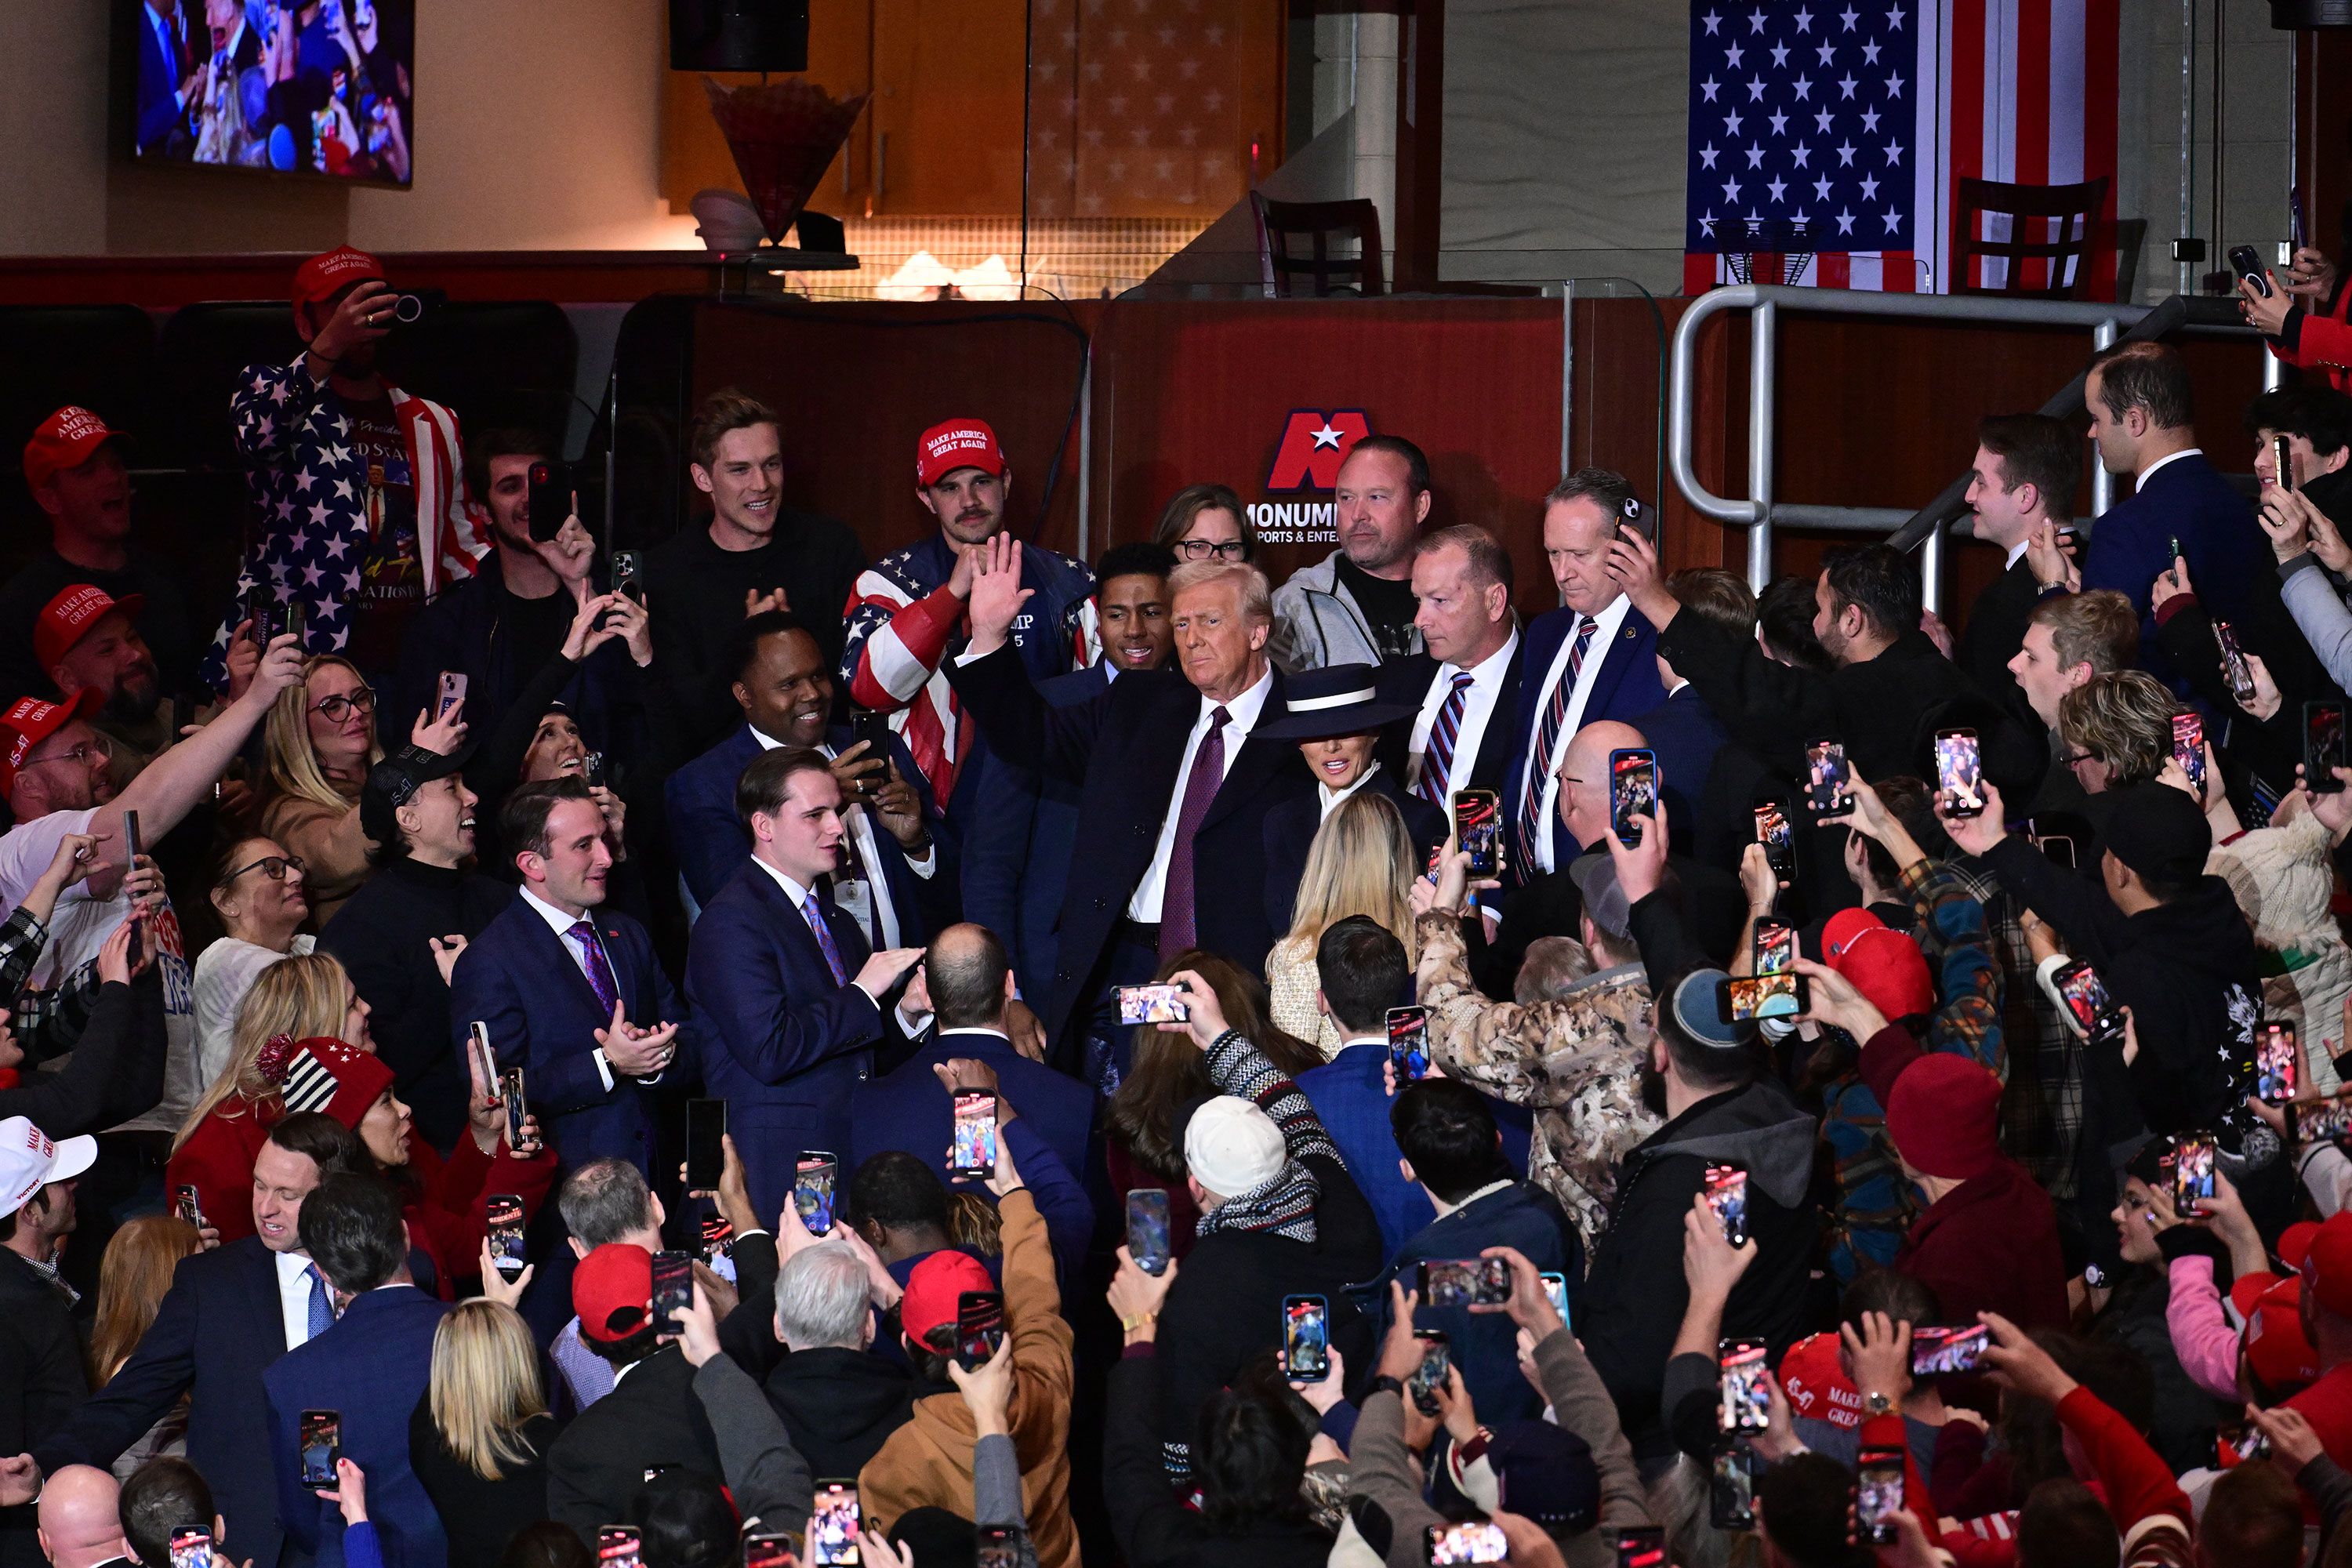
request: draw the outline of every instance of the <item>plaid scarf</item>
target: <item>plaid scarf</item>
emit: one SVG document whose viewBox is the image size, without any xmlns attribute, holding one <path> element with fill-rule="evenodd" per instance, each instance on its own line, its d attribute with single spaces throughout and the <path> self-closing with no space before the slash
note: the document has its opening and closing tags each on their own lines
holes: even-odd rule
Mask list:
<svg viewBox="0 0 2352 1568">
<path fill-rule="evenodd" d="M 1314 1208 L 1319 1197 L 1319 1185 L 1314 1173 L 1294 1157 L 1271 1179 L 1202 1215 L 1196 1226 L 1196 1235 L 1203 1238 L 1218 1232 L 1239 1233 L 1270 1232 L 1309 1245 L 1315 1244 L 1318 1235 Z"/>
</svg>

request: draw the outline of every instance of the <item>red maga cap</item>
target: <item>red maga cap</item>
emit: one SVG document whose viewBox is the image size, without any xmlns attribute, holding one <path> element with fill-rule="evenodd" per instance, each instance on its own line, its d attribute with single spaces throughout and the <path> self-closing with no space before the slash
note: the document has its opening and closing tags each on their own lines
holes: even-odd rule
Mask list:
<svg viewBox="0 0 2352 1568">
<path fill-rule="evenodd" d="M 102 705 L 103 698 L 95 689 L 85 688 L 72 698 L 55 702 L 29 697 L 20 699 L 0 715 L 0 800 L 7 796 L 29 752 L 74 719 L 84 717 Z"/>
<path fill-rule="evenodd" d="M 98 415 L 76 405 L 59 408 L 38 426 L 24 450 L 23 469 L 28 487 L 37 490 L 60 471 L 79 467 L 110 441 L 129 438 L 121 433 L 110 430 Z"/>
<path fill-rule="evenodd" d="M 989 1292 L 998 1288 L 984 1266 L 969 1254 L 949 1248 L 929 1255 L 910 1272 L 900 1303 L 900 1323 L 908 1338 L 924 1343 L 934 1328 L 958 1321 L 961 1295 L 969 1292 Z"/>
<path fill-rule="evenodd" d="M 609 1243 L 593 1249 L 578 1265 L 572 1277 L 572 1298 L 584 1338 L 606 1343 L 617 1342 L 644 1329 L 650 1320 L 652 1296 L 651 1253 L 633 1243 Z"/>
<path fill-rule="evenodd" d="M 34 626 L 33 641 L 37 661 L 45 670 L 54 667 L 107 614 L 117 609 L 134 621 L 143 606 L 143 595 L 132 594 L 117 600 L 91 584 L 73 584 L 61 590 L 42 608 Z"/>
<path fill-rule="evenodd" d="M 1006 464 L 995 433 L 986 423 L 974 419 L 957 419 L 937 425 L 926 431 L 919 440 L 918 479 L 919 488 L 929 488 L 951 471 L 974 467 L 1001 479 L 1006 471 Z"/>
<path fill-rule="evenodd" d="M 347 285 L 366 280 L 386 281 L 386 273 L 377 258 L 347 245 L 310 258 L 299 266 L 294 279 L 293 302 L 298 306 L 323 303 Z"/>
</svg>

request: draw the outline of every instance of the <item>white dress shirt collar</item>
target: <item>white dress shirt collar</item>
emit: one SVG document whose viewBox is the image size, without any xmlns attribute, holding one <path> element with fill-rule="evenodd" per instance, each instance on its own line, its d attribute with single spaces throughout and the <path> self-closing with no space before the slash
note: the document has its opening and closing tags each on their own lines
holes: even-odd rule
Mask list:
<svg viewBox="0 0 2352 1568">
<path fill-rule="evenodd" d="M 1515 622 L 1503 644 L 1485 659 L 1466 669 L 1477 686 L 1502 681 L 1520 642 L 1519 630 Z M 1450 683 L 1451 677 L 1465 668 L 1449 662 L 1440 662 L 1437 679 Z"/>
<path fill-rule="evenodd" d="M 2190 447 L 2167 455 L 2157 459 L 2139 470 L 2136 478 L 2136 488 L 2144 486 L 2151 477 L 2163 468 L 2179 459 L 2192 456 L 2201 456 L 2201 447 Z"/>
<path fill-rule="evenodd" d="M 1224 704 L 1228 714 L 1225 745 L 1228 767 L 1241 742 L 1255 726 L 1270 695 L 1274 678 L 1274 668 L 1271 662 L 1256 682 Z M 1204 693 L 1200 698 L 1199 718 L 1195 726 L 1204 725 L 1213 710 L 1221 704 Z"/>
<path fill-rule="evenodd" d="M 526 884 L 520 889 L 521 899 L 560 936 L 568 936 L 572 927 L 583 919 L 593 919 L 593 914 L 576 916 L 566 912 L 539 896 Z"/>
<path fill-rule="evenodd" d="M 1318 786 L 1320 803 L 1320 818 L 1326 818 L 1345 801 L 1366 786 L 1380 770 L 1380 765 L 1375 759 L 1348 787 L 1335 792 L 1328 785 L 1318 782 Z"/>
<path fill-rule="evenodd" d="M 774 880 L 795 909 L 804 909 L 812 890 L 754 853 L 751 860 Z"/>
</svg>

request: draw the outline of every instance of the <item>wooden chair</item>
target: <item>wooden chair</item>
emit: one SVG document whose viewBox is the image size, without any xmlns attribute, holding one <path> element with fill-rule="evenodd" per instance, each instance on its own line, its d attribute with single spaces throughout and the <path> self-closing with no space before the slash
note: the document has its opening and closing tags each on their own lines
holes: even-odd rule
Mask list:
<svg viewBox="0 0 2352 1568">
<path fill-rule="evenodd" d="M 1961 178 L 1953 292 L 2054 300 L 2073 300 L 2082 293 L 2109 182 L 2105 175 L 2084 184 L 2053 186 L 2026 185 Z M 2008 238 L 1984 237 L 1990 220 L 2006 217 Z M 1994 262 L 2003 262 L 2000 284 L 1983 283 Z"/>
<path fill-rule="evenodd" d="M 1376 205 L 1369 198 L 1318 203 L 1288 203 L 1268 199 L 1254 190 L 1250 198 L 1257 225 L 1264 288 L 1268 298 L 1322 297 L 1349 294 L 1377 295 L 1384 293 L 1380 221 Z M 1353 243 L 1357 253 L 1351 256 L 1333 254 L 1333 245 Z"/>
</svg>

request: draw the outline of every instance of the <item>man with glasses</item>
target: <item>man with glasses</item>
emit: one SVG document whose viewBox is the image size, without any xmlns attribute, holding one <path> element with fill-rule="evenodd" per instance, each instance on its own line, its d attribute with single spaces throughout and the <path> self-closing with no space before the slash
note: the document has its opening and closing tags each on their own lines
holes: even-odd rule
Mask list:
<svg viewBox="0 0 2352 1568">
<path fill-rule="evenodd" d="M 2137 660 L 2139 620 L 2127 597 L 2113 589 L 2045 596 L 2031 611 L 2019 650 L 2006 665 L 2031 710 L 2051 733 L 2053 765 L 2032 807 L 2040 812 L 2078 808 L 2090 787 L 2080 775 L 2079 765 L 2091 758 L 2058 739 L 2062 702 L 2067 694 L 2088 684 L 2095 678 L 2134 667 Z"/>
<path fill-rule="evenodd" d="M 845 610 L 848 630 L 841 673 L 854 701 L 862 708 L 888 712 L 937 799 L 959 823 L 970 816 L 969 798 L 957 799 L 957 784 L 977 736 L 942 671 L 942 661 L 970 641 L 966 606 L 973 578 L 988 542 L 1004 531 L 1012 474 L 993 430 L 978 419 L 955 419 L 935 426 L 919 437 L 917 460 L 917 499 L 939 521 L 937 532 L 874 563 L 857 578 Z M 1091 650 L 1073 646 L 1093 640 L 1084 624 L 1096 579 L 1083 562 L 1024 542 L 1019 546 L 1025 601 L 1015 614 L 1008 637 L 1034 683 L 1087 661 Z"/>
</svg>

